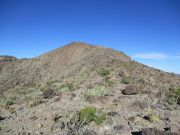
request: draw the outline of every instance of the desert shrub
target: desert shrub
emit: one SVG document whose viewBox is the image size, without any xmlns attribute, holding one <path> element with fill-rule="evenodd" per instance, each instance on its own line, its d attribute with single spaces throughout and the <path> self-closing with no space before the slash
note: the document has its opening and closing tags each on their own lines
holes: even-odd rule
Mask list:
<svg viewBox="0 0 180 135">
<path fill-rule="evenodd" d="M 160 119 L 159 115 L 153 114 L 149 116 L 149 121 L 153 123 L 155 122 L 159 122 L 160 120 Z"/>
<path fill-rule="evenodd" d="M 161 118 L 160 117 L 155 111 L 151 109 L 148 109 L 146 110 L 148 114 L 147 117 L 148 120 L 153 123 L 156 122 L 160 122 Z"/>
<path fill-rule="evenodd" d="M 124 77 L 121 81 L 121 83 L 125 84 L 129 84 L 131 82 L 130 77 Z"/>
<path fill-rule="evenodd" d="M 32 99 L 29 103 L 30 107 L 34 107 L 42 103 L 43 103 L 43 101 L 41 97 L 36 97 L 32 98 Z"/>
<path fill-rule="evenodd" d="M 81 121 L 83 121 L 88 124 L 89 123 L 93 121 L 98 125 L 102 123 L 106 120 L 106 114 L 104 113 L 99 109 L 94 108 L 90 107 L 86 107 L 88 108 L 82 109 L 79 113 L 80 122 Z"/>
<path fill-rule="evenodd" d="M 146 84 L 146 82 L 144 78 L 141 78 L 136 81 L 141 84 Z"/>
<path fill-rule="evenodd" d="M 66 126 L 67 128 L 66 134 L 71 135 L 77 135 L 82 134 L 83 126 L 84 128 L 85 124 L 83 120 L 82 122 L 80 119 L 79 113 L 76 114 L 72 116 L 74 117 L 70 118 L 69 123 L 68 121 L 66 125 L 68 126 Z"/>
<path fill-rule="evenodd" d="M 170 88 L 167 98 L 167 102 L 170 104 L 174 104 L 175 103 L 180 105 L 180 88 Z"/>
<path fill-rule="evenodd" d="M 106 76 L 107 76 L 111 73 L 110 72 L 109 70 L 105 68 L 101 68 L 99 71 L 99 75 L 103 77 Z"/>
<path fill-rule="evenodd" d="M 157 94 L 156 95 L 157 97 L 162 98 L 163 97 L 165 93 L 165 89 L 167 88 L 163 87 L 160 87 Z"/>
<path fill-rule="evenodd" d="M 113 82 L 108 79 L 110 79 L 109 74 L 110 76 L 110 72 L 109 69 L 105 68 L 101 68 L 98 73 L 99 73 L 100 76 L 103 77 L 103 85 L 107 86 L 108 88 L 110 85 L 110 88 L 113 84 Z"/>
<path fill-rule="evenodd" d="M 180 88 L 178 88 L 174 90 L 174 94 L 175 98 L 180 98 Z"/>
<path fill-rule="evenodd" d="M 106 87 L 104 86 L 98 86 L 94 87 L 94 88 L 89 90 L 88 95 L 91 96 L 95 97 L 96 96 L 104 96 L 109 95 L 109 93 Z"/>
<path fill-rule="evenodd" d="M 61 84 L 61 88 L 60 86 L 61 91 L 73 91 L 75 88 L 74 84 L 71 82 L 72 83 L 68 82 L 66 83 L 62 85 Z"/>
<path fill-rule="evenodd" d="M 5 98 L 0 98 L 0 106 L 5 106 L 3 107 L 12 105 L 16 102 L 11 99 Z"/>
<path fill-rule="evenodd" d="M 143 101 L 139 101 L 139 105 L 141 108 L 142 109 L 150 108 L 149 107 L 149 102 L 146 100 L 141 100 Z"/>
<path fill-rule="evenodd" d="M 105 84 L 104 85 L 108 87 L 109 87 L 113 86 L 114 82 L 110 80 L 109 81 L 110 77 L 106 76 L 104 78 L 104 82 Z"/>
<path fill-rule="evenodd" d="M 61 131 L 65 134 L 70 135 L 78 135 L 83 134 L 85 130 L 88 127 L 85 125 L 91 124 L 89 123 L 94 122 L 98 125 L 102 123 L 106 120 L 106 113 L 102 112 L 102 110 L 101 109 L 97 109 L 92 107 L 87 107 L 85 108 L 80 110 L 76 112 L 72 112 L 74 113 L 70 116 L 69 115 L 70 119 L 69 117 L 66 123 L 65 121 L 63 128 L 64 127 L 63 131 Z M 59 119 L 59 115 L 58 118 L 55 119 Z M 58 120 L 54 120 L 55 122 Z"/>
<path fill-rule="evenodd" d="M 51 80 L 46 83 L 49 87 L 50 86 L 54 83 L 58 82 L 58 80 Z"/>
<path fill-rule="evenodd" d="M 42 95 L 43 91 L 40 90 L 40 89 L 36 89 L 30 93 L 30 96 L 33 97 L 37 97 Z M 44 89 L 44 91 L 45 91 L 45 90 Z"/>
</svg>

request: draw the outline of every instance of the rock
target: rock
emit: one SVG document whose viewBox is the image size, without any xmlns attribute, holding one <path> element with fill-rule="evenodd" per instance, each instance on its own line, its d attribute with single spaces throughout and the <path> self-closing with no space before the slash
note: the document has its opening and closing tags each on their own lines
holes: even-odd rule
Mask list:
<svg viewBox="0 0 180 135">
<path fill-rule="evenodd" d="M 179 134 L 167 131 L 161 131 L 155 128 L 143 128 L 142 131 L 138 131 L 132 132 L 131 131 L 132 135 L 179 135 Z"/>
<path fill-rule="evenodd" d="M 175 124 L 171 124 L 170 127 L 171 132 L 179 133 L 180 135 L 180 130 L 179 126 Z"/>
<path fill-rule="evenodd" d="M 124 77 L 125 75 L 126 74 L 122 71 L 120 71 L 119 74 L 120 77 Z"/>
<path fill-rule="evenodd" d="M 57 91 L 56 96 L 53 100 L 55 102 L 57 102 L 61 100 L 62 96 L 62 92 L 58 92 Z"/>
<path fill-rule="evenodd" d="M 122 94 L 127 95 L 134 95 L 139 93 L 139 92 L 138 88 L 134 85 L 130 85 L 128 86 L 124 89 L 122 90 Z"/>
<path fill-rule="evenodd" d="M 59 135 L 59 133 L 62 133 L 66 126 L 65 123 L 63 121 L 58 121 L 53 124 L 51 128 L 51 131 L 53 135 L 55 135 L 58 134 Z M 63 133 L 62 135 L 64 135 Z M 61 135 L 61 134 L 60 134 Z"/>
<path fill-rule="evenodd" d="M 119 131 L 123 129 L 123 125 L 116 125 L 115 127 L 114 125 L 114 130 Z"/>
<path fill-rule="evenodd" d="M 130 133 L 133 135 L 142 135 L 142 132 L 140 131 L 134 131 Z"/>
<path fill-rule="evenodd" d="M 96 132 L 92 130 L 86 129 L 83 133 L 82 135 L 97 135 L 97 133 Z"/>
<path fill-rule="evenodd" d="M 4 120 L 6 118 L 1 116 L 0 117 L 0 121 Z"/>
<path fill-rule="evenodd" d="M 55 94 L 54 90 L 52 89 L 47 89 L 49 90 L 45 90 L 42 94 L 44 98 L 52 98 Z"/>
<path fill-rule="evenodd" d="M 111 112 L 110 112 L 106 115 L 113 117 L 118 114 L 117 112 L 113 111 Z"/>
<path fill-rule="evenodd" d="M 39 128 L 43 127 L 43 124 L 39 123 L 38 125 L 38 129 Z"/>
<path fill-rule="evenodd" d="M 98 134 L 103 135 L 110 135 L 111 133 L 111 129 L 110 125 L 103 125 L 105 126 L 101 126 L 98 131 L 99 131 Z"/>
<path fill-rule="evenodd" d="M 65 127 L 65 123 L 63 121 L 59 123 L 59 127 L 62 131 Z"/>
<path fill-rule="evenodd" d="M 171 131 L 171 128 L 169 127 L 165 127 L 164 130 L 167 131 Z"/>
<path fill-rule="evenodd" d="M 71 93 L 70 96 L 70 100 L 71 100 L 76 97 L 76 94 L 75 93 Z"/>
<path fill-rule="evenodd" d="M 62 98 L 58 96 L 54 98 L 53 101 L 56 102 L 60 101 L 61 99 Z"/>
<path fill-rule="evenodd" d="M 178 98 L 177 103 L 179 106 L 180 104 L 180 98 Z"/>
<path fill-rule="evenodd" d="M 163 132 L 161 131 L 159 131 L 155 128 L 146 128 L 142 129 L 142 135 L 163 135 Z"/>
<path fill-rule="evenodd" d="M 55 115 L 53 118 L 53 121 L 56 122 L 61 118 L 63 117 L 63 116 L 56 114 Z"/>
</svg>

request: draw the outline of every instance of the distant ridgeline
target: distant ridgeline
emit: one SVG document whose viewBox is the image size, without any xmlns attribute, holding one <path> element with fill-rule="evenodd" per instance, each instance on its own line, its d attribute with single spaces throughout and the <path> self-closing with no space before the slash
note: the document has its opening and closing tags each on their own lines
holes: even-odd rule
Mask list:
<svg viewBox="0 0 180 135">
<path fill-rule="evenodd" d="M 13 61 L 17 60 L 17 58 L 13 56 L 5 55 L 0 55 L 0 62 Z"/>
</svg>

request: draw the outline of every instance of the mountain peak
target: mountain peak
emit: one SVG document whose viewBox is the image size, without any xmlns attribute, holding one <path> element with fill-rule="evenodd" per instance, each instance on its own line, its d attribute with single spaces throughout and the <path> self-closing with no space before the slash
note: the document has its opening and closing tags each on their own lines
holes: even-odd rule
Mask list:
<svg viewBox="0 0 180 135">
<path fill-rule="evenodd" d="M 78 46 L 82 47 L 85 46 L 94 46 L 90 44 L 85 42 L 77 41 L 73 41 L 75 42 L 72 42 L 64 46 L 65 47 Z"/>
<path fill-rule="evenodd" d="M 82 42 L 74 42 L 62 47 L 51 51 L 33 59 L 24 59 L 6 62 L 0 62 L 0 108 L 2 112 L 0 117 L 7 126 L 3 127 L 4 129 L 0 131 L 8 131 L 4 133 L 4 135 L 10 135 L 15 132 L 12 130 L 23 126 L 21 122 L 26 122 L 24 129 L 25 133 L 29 133 L 29 129 L 33 131 L 43 132 L 44 135 L 55 135 L 63 132 L 64 134 L 74 133 L 74 129 L 78 131 L 80 127 L 68 126 L 64 126 L 64 130 L 59 128 L 60 122 L 69 123 L 82 112 L 89 114 L 89 107 L 96 107 L 91 110 L 95 110 L 101 108 L 106 117 L 111 118 L 113 126 L 111 126 L 103 120 L 103 128 L 99 125 L 96 127 L 91 127 L 91 124 L 87 124 L 89 129 L 94 129 L 97 134 L 102 134 L 100 131 L 106 126 L 113 131 L 109 134 L 116 134 L 117 132 L 114 127 L 117 127 L 117 123 L 124 123 L 119 127 L 129 127 L 128 120 L 132 122 L 133 129 L 136 129 L 137 122 L 132 119 L 138 118 L 139 122 L 147 123 L 147 129 L 152 126 L 152 121 L 164 130 L 164 125 L 171 125 L 171 120 L 178 126 L 180 115 L 178 107 L 179 100 L 176 101 L 177 96 L 171 97 L 175 95 L 180 88 L 176 90 L 180 85 L 180 77 L 176 75 L 163 72 L 138 63 L 131 60 L 131 58 L 122 52 L 107 48 L 92 45 Z M 144 119 L 144 116 L 151 116 L 152 112 L 145 112 L 144 109 L 150 108 L 153 107 L 153 116 L 158 117 L 157 120 Z M 170 110 L 174 109 L 169 121 L 164 119 L 167 109 Z M 0 58 L 8 60 L 13 57 L 5 56 L 0 56 Z M 79 119 L 72 122 L 79 125 Z M 134 114 L 127 117 L 127 112 Z M 33 125 L 38 125 L 43 124 L 40 128 Z M 72 115 L 72 112 L 77 112 L 77 114 Z M 63 118 L 58 121 L 59 116 Z M 176 93 L 172 93 L 174 88 Z M 17 113 L 13 115 L 12 111 Z M 159 116 L 163 116 L 161 120 Z M 83 131 L 83 127 L 79 130 Z M 11 132 L 8 130 L 12 128 Z"/>
</svg>

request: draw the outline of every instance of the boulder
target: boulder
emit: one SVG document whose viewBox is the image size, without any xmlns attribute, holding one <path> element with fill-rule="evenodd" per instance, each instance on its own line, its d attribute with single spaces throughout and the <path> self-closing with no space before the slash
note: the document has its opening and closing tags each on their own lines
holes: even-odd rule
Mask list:
<svg viewBox="0 0 180 135">
<path fill-rule="evenodd" d="M 126 74 L 122 71 L 120 71 L 119 74 L 120 77 L 124 77 L 125 75 Z"/>
<path fill-rule="evenodd" d="M 115 127 L 114 125 L 114 130 L 119 131 L 123 129 L 125 127 L 122 125 L 116 125 Z"/>
<path fill-rule="evenodd" d="M 45 90 L 42 94 L 44 99 L 45 98 L 52 98 L 55 94 L 55 93 L 53 89 L 49 89 L 47 90 Z"/>
<path fill-rule="evenodd" d="M 131 132 L 132 134 L 133 135 L 178 135 L 180 134 L 168 131 L 162 131 L 155 128 L 143 128 L 142 131 L 135 132 Z"/>
<path fill-rule="evenodd" d="M 118 114 L 117 112 L 113 111 L 111 112 L 110 112 L 106 115 L 113 117 Z"/>
<path fill-rule="evenodd" d="M 96 132 L 92 130 L 86 129 L 83 133 L 82 135 L 97 135 L 97 133 Z"/>
<path fill-rule="evenodd" d="M 177 100 L 177 104 L 180 105 L 180 96 Z"/>
<path fill-rule="evenodd" d="M 125 89 L 122 90 L 122 94 L 127 95 L 135 95 L 139 93 L 139 91 L 137 87 L 138 86 L 132 85 L 127 86 Z"/>
<path fill-rule="evenodd" d="M 177 135 L 179 134 L 175 133 L 167 131 L 161 131 L 155 128 L 145 128 L 143 129 L 142 130 L 142 135 Z"/>
</svg>

